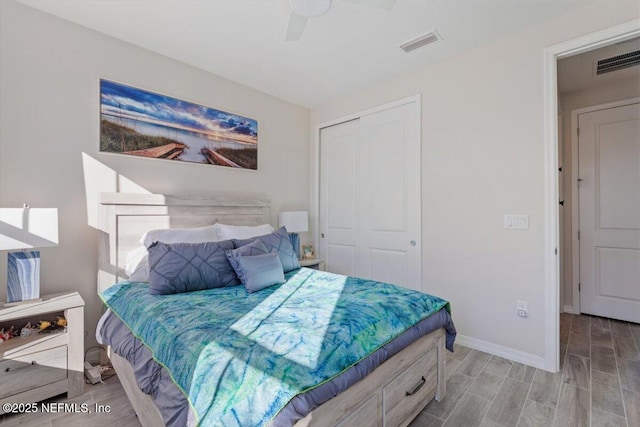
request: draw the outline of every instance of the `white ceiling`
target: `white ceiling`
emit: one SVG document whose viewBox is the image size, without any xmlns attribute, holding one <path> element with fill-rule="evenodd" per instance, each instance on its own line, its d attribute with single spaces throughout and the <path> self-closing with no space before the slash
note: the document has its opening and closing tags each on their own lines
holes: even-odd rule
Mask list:
<svg viewBox="0 0 640 427">
<path fill-rule="evenodd" d="M 558 61 L 558 88 L 560 93 L 566 93 L 580 90 L 593 89 L 599 86 L 605 85 L 615 80 L 637 79 L 638 85 L 640 85 L 640 65 L 635 66 L 599 75 L 595 73 L 597 61 L 630 52 L 640 50 L 640 38 L 636 38 L 566 58 Z"/>
<path fill-rule="evenodd" d="M 284 37 L 289 15 L 288 1 L 284 0 L 18 0 L 22 3 L 131 43 L 170 57 L 302 106 L 311 107 L 474 48 L 500 37 L 595 2 L 608 2 L 613 8 L 618 0 L 398 0 L 393 9 L 388 11 L 340 0 L 333 0 L 331 9 L 324 15 L 309 20 L 299 42 L 285 42 Z M 435 29 L 444 37 L 442 41 L 406 54 L 398 46 L 404 42 Z"/>
</svg>

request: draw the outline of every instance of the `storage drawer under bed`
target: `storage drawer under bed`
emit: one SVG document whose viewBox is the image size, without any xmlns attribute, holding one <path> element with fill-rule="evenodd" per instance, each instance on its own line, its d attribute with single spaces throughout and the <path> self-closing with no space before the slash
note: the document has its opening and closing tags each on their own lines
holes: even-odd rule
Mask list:
<svg viewBox="0 0 640 427">
<path fill-rule="evenodd" d="M 435 346 L 383 387 L 383 418 L 385 426 L 396 426 L 408 424 L 413 418 L 436 393 L 437 381 L 437 350 Z"/>
</svg>

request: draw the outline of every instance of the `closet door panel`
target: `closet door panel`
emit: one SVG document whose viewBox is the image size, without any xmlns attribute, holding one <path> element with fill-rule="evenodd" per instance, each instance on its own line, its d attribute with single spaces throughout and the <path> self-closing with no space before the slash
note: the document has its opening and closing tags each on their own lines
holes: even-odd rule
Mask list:
<svg viewBox="0 0 640 427">
<path fill-rule="evenodd" d="M 320 256 L 325 262 L 326 267 L 331 271 L 339 274 L 356 275 L 356 265 L 357 242 L 356 229 L 357 223 L 356 200 L 357 193 L 356 184 L 356 166 L 359 132 L 358 120 L 322 129 L 320 150 L 321 154 L 320 175 L 321 179 L 320 188 L 320 228 L 321 232 L 320 247 Z"/>
<path fill-rule="evenodd" d="M 410 103 L 362 117 L 360 121 L 363 149 L 362 165 L 359 169 L 361 174 L 358 183 L 365 183 L 357 190 L 362 192 L 362 203 L 365 213 L 358 221 L 361 231 L 363 252 L 358 272 L 360 276 L 380 281 L 388 282 L 421 291 L 420 256 L 420 152 L 417 111 L 414 104 Z"/>
</svg>

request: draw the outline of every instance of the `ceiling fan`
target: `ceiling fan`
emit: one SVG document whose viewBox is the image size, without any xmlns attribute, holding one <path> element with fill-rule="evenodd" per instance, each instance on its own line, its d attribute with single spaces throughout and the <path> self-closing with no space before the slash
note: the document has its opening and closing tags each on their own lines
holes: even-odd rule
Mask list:
<svg viewBox="0 0 640 427">
<path fill-rule="evenodd" d="M 317 17 L 327 12 L 330 8 L 331 4 L 331 0 L 289 0 L 290 10 L 291 8 L 285 39 L 287 41 L 296 41 L 300 40 L 308 18 Z M 361 5 L 388 10 L 392 9 L 397 0 L 341 0 Z"/>
</svg>

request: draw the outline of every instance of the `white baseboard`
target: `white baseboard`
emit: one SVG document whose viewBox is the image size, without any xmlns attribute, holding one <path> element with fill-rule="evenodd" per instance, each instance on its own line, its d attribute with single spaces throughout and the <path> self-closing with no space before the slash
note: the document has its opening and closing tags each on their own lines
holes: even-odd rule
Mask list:
<svg viewBox="0 0 640 427">
<path fill-rule="evenodd" d="M 456 338 L 456 343 L 470 348 L 488 353 L 530 366 L 545 370 L 545 360 L 543 357 L 524 352 L 482 340 L 458 334 Z"/>
<path fill-rule="evenodd" d="M 563 306 L 563 311 L 564 313 L 568 313 L 572 314 L 573 312 L 573 306 L 572 306 L 567 305 Z"/>
</svg>

